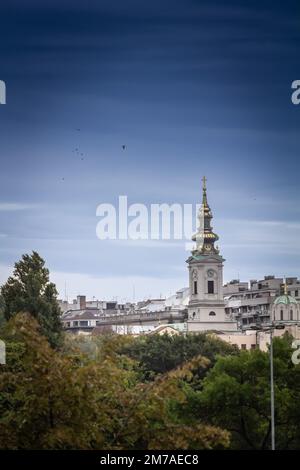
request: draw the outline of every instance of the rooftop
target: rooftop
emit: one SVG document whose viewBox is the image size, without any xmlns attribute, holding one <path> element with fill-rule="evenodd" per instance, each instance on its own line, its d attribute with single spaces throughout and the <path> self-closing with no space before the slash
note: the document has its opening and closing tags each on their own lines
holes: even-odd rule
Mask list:
<svg viewBox="0 0 300 470">
<path fill-rule="evenodd" d="M 290 295 L 285 294 L 275 299 L 274 303 L 275 305 L 282 304 L 288 305 L 291 304 L 298 304 L 298 303 L 295 297 L 290 296 Z"/>
</svg>

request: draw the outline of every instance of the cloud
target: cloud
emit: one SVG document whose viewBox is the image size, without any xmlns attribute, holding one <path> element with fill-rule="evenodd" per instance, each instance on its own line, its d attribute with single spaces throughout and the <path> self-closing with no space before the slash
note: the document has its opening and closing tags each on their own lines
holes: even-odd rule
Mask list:
<svg viewBox="0 0 300 470">
<path fill-rule="evenodd" d="M 0 286 L 4 284 L 7 281 L 8 277 L 12 275 L 13 269 L 11 266 L 0 264 Z"/>
<path fill-rule="evenodd" d="M 20 211 L 34 209 L 38 208 L 40 206 L 37 204 L 17 203 L 6 203 L 8 202 L 2 203 L 0 201 L 0 211 L 8 212 L 15 211 Z"/>
<path fill-rule="evenodd" d="M 108 240 L 108 242 L 115 245 L 117 244 L 123 246 L 129 247 L 152 248 L 177 248 L 177 247 L 182 249 L 185 245 L 185 239 L 179 240 L 180 241 L 166 240 L 152 240 L 150 237 L 149 239 L 145 239 L 131 240 L 132 239 L 124 240 L 117 239 L 115 240 Z"/>
<path fill-rule="evenodd" d="M 273 233 L 274 228 L 280 229 L 300 230 L 300 222 L 287 220 L 272 220 L 246 219 L 241 218 L 231 219 L 226 219 L 222 218 L 224 219 L 219 219 L 219 224 L 221 221 L 221 225 L 226 223 L 228 226 L 232 226 L 235 230 L 239 228 L 247 228 L 247 230 L 251 231 L 251 229 L 255 230 L 259 229 L 266 230 L 270 229 L 270 232 Z M 286 240 L 281 240 L 284 242 Z"/>
</svg>

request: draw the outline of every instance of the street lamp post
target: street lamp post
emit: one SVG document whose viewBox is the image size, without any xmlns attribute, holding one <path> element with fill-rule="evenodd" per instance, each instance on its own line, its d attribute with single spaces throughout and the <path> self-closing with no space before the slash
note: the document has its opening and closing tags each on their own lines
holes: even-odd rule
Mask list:
<svg viewBox="0 0 300 470">
<path fill-rule="evenodd" d="M 258 332 L 270 332 L 270 389 L 271 407 L 270 412 L 271 410 L 271 449 L 274 450 L 276 449 L 275 442 L 275 403 L 274 380 L 274 364 L 273 347 L 273 343 L 274 329 L 285 329 L 285 325 L 299 325 L 299 322 L 290 321 L 284 324 L 280 322 L 278 323 L 272 322 L 265 327 L 262 325 L 255 325 L 250 328 L 256 330 L 256 343 L 258 346 L 257 336 Z"/>
<path fill-rule="evenodd" d="M 270 380 L 271 402 L 271 449 L 275 451 L 275 416 L 274 395 L 274 375 L 273 354 L 273 328 L 271 328 L 270 331 Z"/>
<path fill-rule="evenodd" d="M 265 328 L 260 325 L 253 328 L 259 331 L 266 332 L 270 332 L 270 387 L 271 409 L 271 449 L 275 451 L 275 403 L 274 382 L 274 368 L 273 345 L 273 340 L 274 328 L 279 328 L 277 329 L 285 328 L 284 325 L 277 325 L 277 326 L 273 323 L 270 324 L 272 325 Z"/>
</svg>

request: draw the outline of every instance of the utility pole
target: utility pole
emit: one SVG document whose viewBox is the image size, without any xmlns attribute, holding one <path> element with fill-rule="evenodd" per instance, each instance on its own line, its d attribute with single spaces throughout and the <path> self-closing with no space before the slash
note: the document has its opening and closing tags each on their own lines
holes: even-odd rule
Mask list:
<svg viewBox="0 0 300 470">
<path fill-rule="evenodd" d="M 274 331 L 271 327 L 270 334 L 270 378 L 271 400 L 271 449 L 275 451 L 275 415 L 274 396 L 274 375 L 273 354 L 273 333 Z"/>
<path fill-rule="evenodd" d="M 270 392 L 271 406 L 270 410 L 271 416 L 271 449 L 275 451 L 275 403 L 274 380 L 274 363 L 273 348 L 273 344 L 274 328 L 282 329 L 282 325 L 276 325 L 273 321 L 269 326 L 263 327 L 262 325 L 252 328 L 256 330 L 256 342 L 258 345 L 258 336 L 259 332 L 270 332 L 270 351 L 269 349 L 270 357 Z"/>
</svg>

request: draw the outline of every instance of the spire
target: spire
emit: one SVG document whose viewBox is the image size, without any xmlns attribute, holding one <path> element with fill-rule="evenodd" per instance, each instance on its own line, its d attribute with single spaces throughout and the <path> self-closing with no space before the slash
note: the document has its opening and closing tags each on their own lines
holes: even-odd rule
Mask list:
<svg viewBox="0 0 300 470">
<path fill-rule="evenodd" d="M 202 179 L 203 185 L 203 192 L 202 203 L 203 205 L 207 205 L 207 197 L 206 184 L 207 180 L 205 176 L 204 175 Z"/>
<path fill-rule="evenodd" d="M 202 204 L 199 210 L 198 216 L 199 224 L 197 231 L 197 233 L 193 235 L 192 240 L 196 242 L 196 247 L 192 253 L 204 254 L 208 254 L 213 253 L 218 254 L 219 252 L 218 248 L 213 245 L 218 240 L 218 236 L 214 233 L 211 225 L 212 213 L 207 200 L 207 189 L 206 184 L 207 180 L 205 176 L 203 176 L 202 181 L 203 185 L 202 186 L 203 195 L 202 196 Z"/>
</svg>

